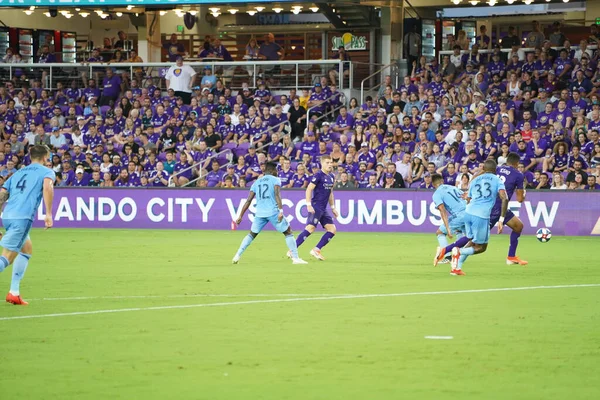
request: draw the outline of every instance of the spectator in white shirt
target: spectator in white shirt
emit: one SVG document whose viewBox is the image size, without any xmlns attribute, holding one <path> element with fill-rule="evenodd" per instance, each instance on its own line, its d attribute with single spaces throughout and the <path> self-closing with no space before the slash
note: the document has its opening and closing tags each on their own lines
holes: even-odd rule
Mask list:
<svg viewBox="0 0 600 400">
<path fill-rule="evenodd" d="M 459 121 L 456 121 L 454 125 L 454 129 L 450 130 L 445 138 L 445 142 L 449 145 L 451 145 L 457 141 L 457 133 L 460 132 L 462 133 L 462 142 L 466 142 L 468 137 L 468 133 L 463 129 L 464 125 L 462 121 L 458 120 Z"/>
</svg>

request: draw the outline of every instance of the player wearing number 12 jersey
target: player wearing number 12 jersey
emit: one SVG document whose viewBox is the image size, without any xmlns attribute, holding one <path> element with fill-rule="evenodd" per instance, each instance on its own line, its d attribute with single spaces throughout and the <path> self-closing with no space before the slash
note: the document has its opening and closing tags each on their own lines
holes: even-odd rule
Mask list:
<svg viewBox="0 0 600 400">
<path fill-rule="evenodd" d="M 42 165 L 50 156 L 49 149 L 43 145 L 35 145 L 30 150 L 31 164 L 17 171 L 6 181 L 0 190 L 0 209 L 6 203 L 2 216 L 2 222 L 6 231 L 0 242 L 3 249 L 0 258 L 0 273 L 13 263 L 12 277 L 10 290 L 6 298 L 7 302 L 17 305 L 28 305 L 20 296 L 20 283 L 25 273 L 32 254 L 32 245 L 29 235 L 37 210 L 43 197 L 46 210 L 45 223 L 46 229 L 51 228 L 53 223 L 52 215 L 53 187 L 55 176 L 54 171 Z"/>
<path fill-rule="evenodd" d="M 232 261 L 236 265 L 239 261 L 242 254 L 267 224 L 270 223 L 275 227 L 277 231 L 284 234 L 286 243 L 289 249 L 294 264 L 307 264 L 307 262 L 299 258 L 295 239 L 289 222 L 284 218 L 280 191 L 281 189 L 281 181 L 277 176 L 277 164 L 270 162 L 266 164 L 264 176 L 260 177 L 251 187 L 249 195 L 243 206 L 238 218 L 235 222 L 240 224 L 244 215 L 250 206 L 253 199 L 256 197 L 256 210 L 250 232 L 243 240 Z"/>
<path fill-rule="evenodd" d="M 496 174 L 497 163 L 491 159 L 484 162 L 484 173 L 473 180 L 469 187 L 467 202 L 464 218 L 465 226 L 465 235 L 469 240 L 466 246 L 462 248 L 455 247 L 452 251 L 452 258 L 451 262 L 452 266 L 451 275 L 464 275 L 462 267 L 468 255 L 479 254 L 486 251 L 490 233 L 490 215 L 499 195 L 502 201 L 500 216 L 498 224 L 498 233 L 502 233 L 504 221 L 508 206 L 508 200 L 504 184 Z"/>
</svg>

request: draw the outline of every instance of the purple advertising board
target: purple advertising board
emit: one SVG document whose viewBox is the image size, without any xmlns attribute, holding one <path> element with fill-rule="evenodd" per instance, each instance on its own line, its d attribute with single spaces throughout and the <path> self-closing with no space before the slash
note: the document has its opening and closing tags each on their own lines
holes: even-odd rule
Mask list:
<svg viewBox="0 0 600 400">
<path fill-rule="evenodd" d="M 232 228 L 232 224 L 249 193 L 245 190 L 159 189 L 79 189 L 57 188 L 55 192 L 54 211 L 54 227 L 59 228 L 118 228 L 141 229 L 204 229 L 227 230 Z M 339 231 L 366 232 L 434 232 L 441 221 L 431 199 L 432 191 L 409 191 L 364 190 L 360 191 L 335 191 L 335 199 L 340 215 L 336 222 Z M 550 191 L 538 192 L 528 191 L 525 203 L 511 202 L 510 207 L 524 222 L 526 235 L 533 233 L 540 227 L 549 227 L 555 235 L 600 235 L 600 192 L 561 192 Z M 284 211 L 294 230 L 300 230 L 306 223 L 306 207 L 303 190 L 287 190 L 282 192 Z M 246 230 L 250 228 L 254 209 L 253 205 L 238 229 Z M 43 211 L 40 206 L 34 226 L 43 226 Z"/>
</svg>

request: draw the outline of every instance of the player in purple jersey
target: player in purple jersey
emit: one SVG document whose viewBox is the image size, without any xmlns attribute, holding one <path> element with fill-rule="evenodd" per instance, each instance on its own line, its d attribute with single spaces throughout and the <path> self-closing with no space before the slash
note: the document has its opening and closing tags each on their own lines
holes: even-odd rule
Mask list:
<svg viewBox="0 0 600 400">
<path fill-rule="evenodd" d="M 515 153 L 508 153 L 506 165 L 498 167 L 496 172 L 505 185 L 507 198 L 509 202 L 514 192 L 516 194 L 516 199 L 520 204 L 525 200 L 524 179 L 524 175 L 517 170 L 519 162 L 519 155 Z M 507 260 L 506 261 L 507 265 L 511 265 L 515 264 L 527 266 L 528 262 L 519 258 L 516 254 L 519 238 L 523 229 L 523 222 L 509 209 L 506 213 L 504 224 L 511 228 L 510 243 Z M 500 219 L 502 204 L 502 200 L 498 198 L 491 212 L 490 219 L 490 228 L 494 226 Z"/>
<path fill-rule="evenodd" d="M 327 210 L 328 203 L 335 219 L 339 216 L 334 204 L 333 188 L 335 180 L 332 170 L 332 160 L 330 156 L 321 156 L 321 170 L 312 177 L 306 191 L 306 200 L 308 212 L 307 223 L 306 227 L 297 239 L 297 247 L 300 247 L 309 236 L 314 232 L 317 225 L 321 224 L 326 231 L 315 248 L 311 250 L 310 255 L 322 261 L 326 260 L 321 253 L 321 249 L 329 243 L 336 233 L 336 228 L 333 219 Z M 292 256 L 288 251 L 288 257 Z"/>
</svg>

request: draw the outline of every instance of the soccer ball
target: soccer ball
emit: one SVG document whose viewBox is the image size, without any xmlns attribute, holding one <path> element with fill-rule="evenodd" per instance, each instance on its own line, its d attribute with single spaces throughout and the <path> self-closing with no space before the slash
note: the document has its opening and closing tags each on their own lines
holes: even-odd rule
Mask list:
<svg viewBox="0 0 600 400">
<path fill-rule="evenodd" d="M 551 231 L 547 228 L 541 228 L 537 231 L 536 236 L 537 238 L 540 242 L 545 243 L 551 240 L 552 235 Z"/>
</svg>

